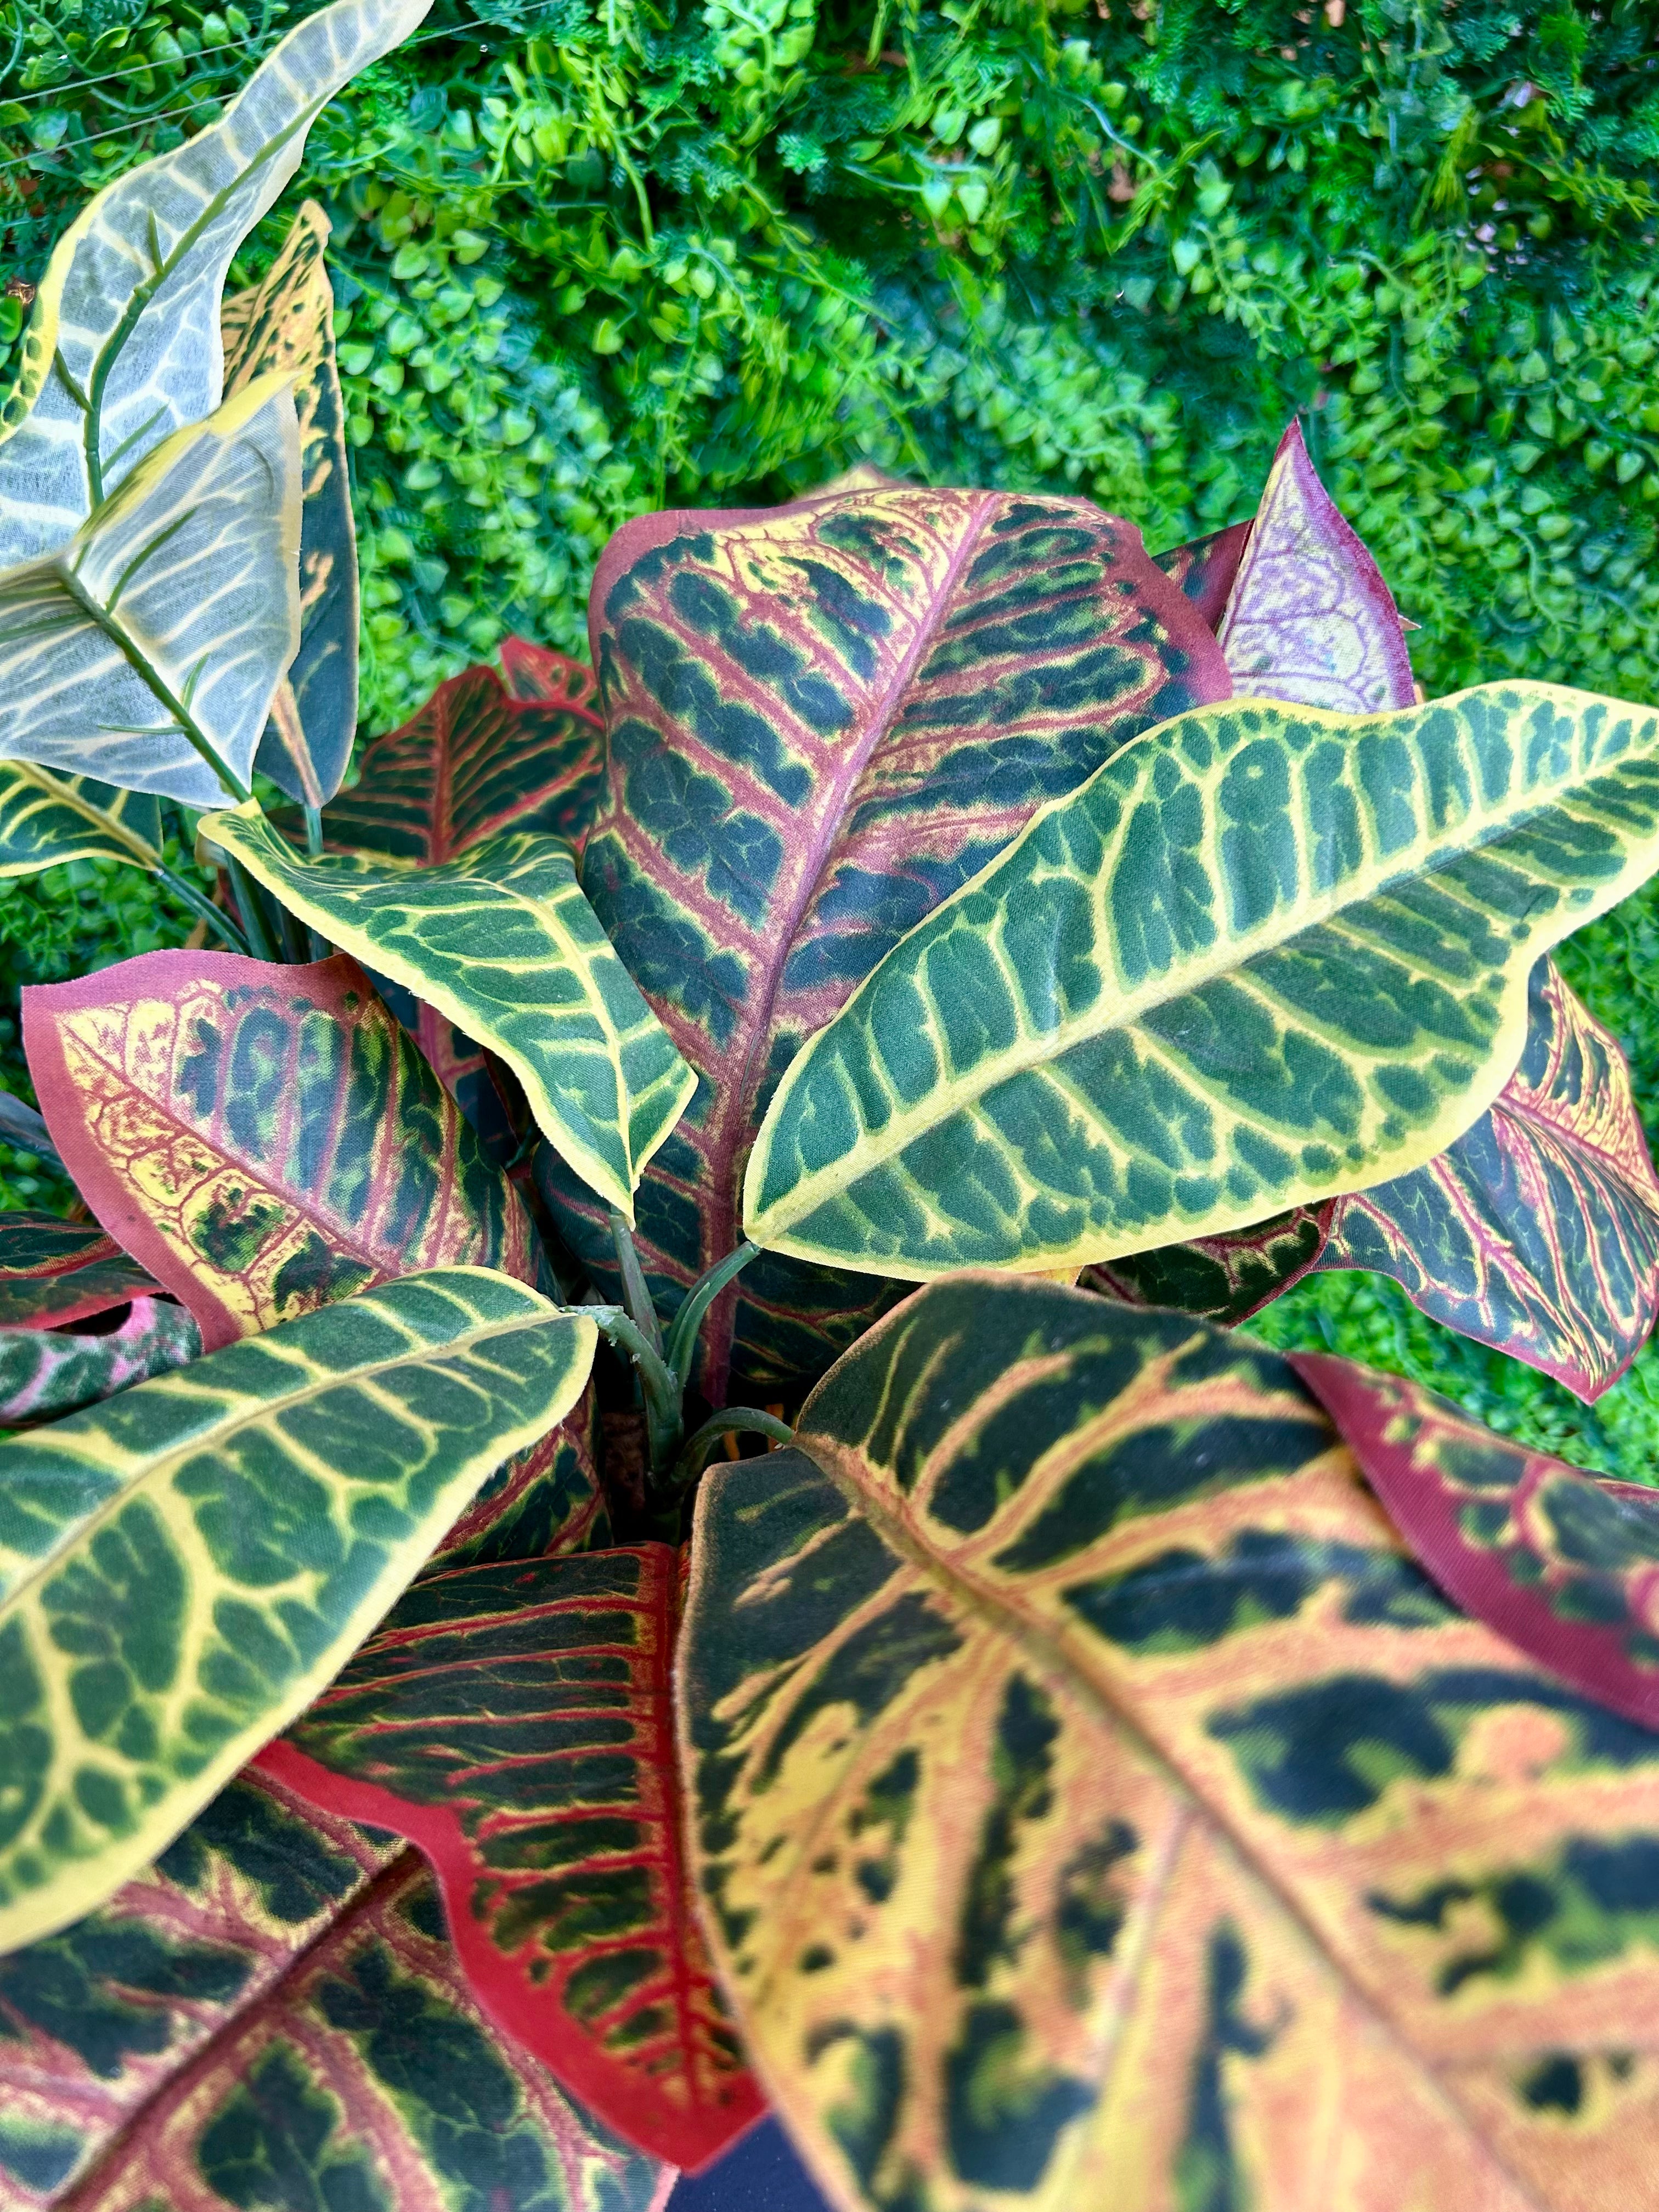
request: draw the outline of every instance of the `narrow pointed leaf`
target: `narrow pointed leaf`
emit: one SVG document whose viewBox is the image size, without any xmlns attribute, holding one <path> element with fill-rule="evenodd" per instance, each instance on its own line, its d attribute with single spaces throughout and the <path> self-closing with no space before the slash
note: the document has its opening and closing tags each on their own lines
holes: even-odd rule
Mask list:
<svg viewBox="0 0 1659 2212">
<path fill-rule="evenodd" d="M 107 1399 L 133 1384 L 189 1364 L 200 1355 L 203 1340 L 194 1319 L 185 1309 L 164 1298 L 139 1297 L 118 1328 L 101 1333 L 69 1333 L 61 1328 L 0 1329 L 0 1428 L 13 1429 L 36 1425 Z"/>
<path fill-rule="evenodd" d="M 1340 1200 L 1318 1269 L 1362 1268 L 1392 1275 L 1432 1317 L 1552 1376 L 1586 1401 L 1595 1401 L 1630 1365 L 1659 1316 L 1659 1190 L 1622 1053 L 1565 984 L 1553 962 L 1542 961 L 1532 974 L 1528 1036 L 1521 1063 L 1491 1110 L 1425 1167 Z"/>
<path fill-rule="evenodd" d="M 603 731 L 597 717 L 581 702 L 567 700 L 516 700 L 491 670 L 481 665 L 444 683 L 410 722 L 368 744 L 361 757 L 359 780 L 329 806 L 324 823 L 325 845 L 333 852 L 367 851 L 427 866 L 453 860 L 509 829 L 544 832 L 578 847 L 600 806 L 604 792 Z"/>
<path fill-rule="evenodd" d="M 1290 1361 L 1328 1410 L 1372 1486 L 1425 1571 L 1455 1602 L 1562 1680 L 1650 1729 L 1659 1729 L 1659 1489 L 1604 1479 L 1499 1436 L 1423 1386 L 1323 1354 L 1294 1354 Z"/>
<path fill-rule="evenodd" d="M 1612 2112 L 1586 2112 L 1583 2135 L 1528 2099 L 1546 2063 L 1650 2046 L 1659 1967 L 1650 1938 L 1651 1866 L 1659 1856 L 1659 1740 L 1579 1695 L 1443 1598 L 1413 1564 L 1324 1414 L 1287 1364 L 1235 1334 L 1042 1285 L 982 1274 L 929 1287 L 866 1335 L 806 1403 L 794 1449 L 712 1471 L 701 1492 L 680 1674 L 684 1757 L 714 1958 L 763 2083 L 836 2206 L 927 2212 L 1166 2212 L 1172 2207 L 1481 2207 L 1481 2212 L 1581 2212 L 1580 2144 L 1617 2133 Z"/>
<path fill-rule="evenodd" d="M 24 337 L 20 379 L 5 407 L 0 450 L 0 567 L 38 560 L 63 548 L 88 517 L 164 441 L 213 413 L 223 395 L 219 316 L 223 280 L 234 252 L 297 167 L 311 121 L 350 77 L 405 37 L 424 16 L 430 0 L 337 0 L 300 24 L 264 62 L 218 123 L 118 178 L 86 206 L 53 252 Z"/>
<path fill-rule="evenodd" d="M 271 697 L 298 641 L 299 449 L 293 399 L 285 383 L 268 379 L 246 387 L 211 417 L 160 446 L 58 553 L 0 574 L 0 758 L 33 760 L 66 775 L 86 775 L 205 807 L 246 793 Z"/>
<path fill-rule="evenodd" d="M 500 656 L 504 683 L 510 697 L 521 702 L 541 702 L 593 709 L 597 686 L 593 672 L 587 665 L 565 654 L 511 634 L 501 642 Z"/>
<path fill-rule="evenodd" d="M 1370 553 L 1326 493 L 1306 450 L 1299 423 L 1293 420 L 1281 442 L 1238 566 L 1218 633 L 1238 694 L 1277 698 L 1353 715 L 1412 706 L 1416 697 L 1403 626 L 1389 589 Z"/>
<path fill-rule="evenodd" d="M 161 860 L 163 834 L 158 800 L 153 795 L 125 790 L 85 777 L 60 775 L 29 763 L 12 761 L 0 764 L 0 878 L 15 878 L 76 860 L 111 860 L 152 872 Z"/>
<path fill-rule="evenodd" d="M 301 637 L 256 756 L 256 767 L 295 799 L 319 808 L 337 791 L 349 758 L 357 720 L 358 579 L 343 410 L 335 354 L 332 293 L 323 259 L 331 227 L 322 210 L 307 199 L 263 283 L 227 302 L 222 318 L 228 395 L 270 373 L 294 378 L 302 487 L 300 551 Z"/>
<path fill-rule="evenodd" d="M 0 2198 L 16 2212 L 132 2212 L 140 2206 L 207 2212 L 281 2204 L 344 2212 L 443 2212 L 498 2203 L 538 2212 L 645 2212 L 666 2193 L 667 2178 L 588 2120 L 536 2063 L 491 2031 L 459 1976 L 428 1875 L 412 1850 L 307 1808 L 252 1771 L 230 1784 L 151 1869 L 78 1924 L 0 1963 L 0 1999 L 9 2026 L 0 2046 Z"/>
<path fill-rule="evenodd" d="M 1527 1037 L 1528 974 L 1540 954 L 1644 879 L 1659 860 L 1659 716 L 1556 686 L 1500 684 L 1365 720 L 1250 702 L 1181 718 L 1125 749 L 1077 793 L 1048 807 L 993 866 L 911 934 L 791 1066 L 773 1098 L 745 1181 L 745 1228 L 757 1241 L 826 1261 L 922 1279 L 969 1263 L 1052 1269 L 1219 1232 L 1423 1166 L 1486 1111 L 1516 1066 Z"/>
<path fill-rule="evenodd" d="M 296 1728 L 261 1754 L 261 1767 L 328 1811 L 392 1828 L 420 1845 L 437 1870 L 452 1938 L 471 1990 L 488 2014 L 603 2120 L 656 2156 L 692 2169 L 713 2158 L 763 2109 L 711 1978 L 685 1875 L 680 1799 L 673 1771 L 671 1663 L 678 1612 L 679 1560 L 666 1546 L 467 1570 L 422 1581 Z"/>
<path fill-rule="evenodd" d="M 1248 1229 L 1121 1256 L 1083 1270 L 1079 1285 L 1133 1305 L 1173 1308 L 1228 1327 L 1244 1321 L 1317 1267 L 1329 1236 L 1332 1216 L 1343 1201 L 1329 1200 L 1318 1206 L 1296 1207 Z"/>
<path fill-rule="evenodd" d="M 246 1759 L 303 1709 L 385 1612 L 488 1474 L 556 1424 L 580 1395 L 592 1359 L 595 1328 L 498 1274 L 453 1267 L 386 1285 L 229 1347 L 48 1426 L 0 1441 L 0 1663 L 6 1672 L 0 1759 L 12 1808 L 0 1841 L 0 1950 L 64 1926 L 100 1902 L 161 1850 Z"/>
<path fill-rule="evenodd" d="M 327 939 L 398 982 L 501 1056 L 522 1085 L 538 1127 L 581 1179 L 631 1221 L 634 1188 L 647 1162 L 674 1127 L 696 1083 L 611 944 L 578 885 L 569 848 L 555 836 L 517 831 L 485 839 L 456 860 L 420 868 L 356 852 L 301 861 L 253 807 L 206 817 L 201 834 L 232 854 L 291 911 Z"/>
<path fill-rule="evenodd" d="M 611 811 L 588 840 L 581 880 L 618 949 L 703 1085 L 682 1130 L 657 1161 L 640 1200 L 645 1260 L 667 1313 L 688 1284 L 738 1243 L 742 1173 L 769 1094 L 792 1057 L 891 946 L 995 854 L 1042 803 L 1073 788 L 1129 739 L 1165 717 L 1231 692 L 1225 665 L 1204 620 L 1144 553 L 1138 531 L 1079 500 L 898 487 L 814 497 L 777 510 L 641 518 L 611 539 L 595 577 L 590 623 L 608 731 Z M 768 1256 L 721 1298 L 705 1328 L 703 1389 L 719 1403 L 728 1368 L 746 1383 L 769 1385 L 818 1372 L 875 1310 L 871 1291 Z M 565 1227 L 585 1261 L 599 1265 L 602 1245 L 577 1214 Z"/>
<path fill-rule="evenodd" d="M 1176 584 L 1212 632 L 1219 630 L 1243 550 L 1253 526 L 1249 521 L 1231 526 L 1152 556 L 1155 563 Z"/>
<path fill-rule="evenodd" d="M 277 966 L 223 952 L 161 951 L 24 995 L 24 1042 L 50 1128 L 88 1205 L 123 1245 L 194 1313 L 210 1350 L 387 1279 L 446 1263 L 489 1267 L 533 1282 L 537 1270 L 534 1233 L 521 1201 L 351 959 L 339 956 L 313 965 Z"/>
<path fill-rule="evenodd" d="M 21 1212 L 0 1215 L 0 1328 L 51 1328 L 66 1326 L 118 1306 L 160 1285 L 96 1224 L 65 1222 L 52 1215 Z"/>
</svg>

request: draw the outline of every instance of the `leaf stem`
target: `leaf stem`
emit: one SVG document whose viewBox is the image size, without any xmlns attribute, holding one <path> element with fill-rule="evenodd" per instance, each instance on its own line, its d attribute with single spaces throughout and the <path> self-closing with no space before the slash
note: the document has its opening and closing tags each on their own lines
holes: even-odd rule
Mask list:
<svg viewBox="0 0 1659 2212">
<path fill-rule="evenodd" d="M 678 1375 L 684 1376 L 689 1370 L 692 1349 L 700 1327 L 714 1299 L 762 1248 L 751 1241 L 746 1240 L 704 1273 L 686 1294 L 671 1327 L 665 1354 L 668 1365 Z"/>
<path fill-rule="evenodd" d="M 609 1212 L 611 1237 L 623 1285 L 624 1303 L 629 1315 L 659 1358 L 664 1354 L 664 1345 L 659 1322 L 629 1224 L 618 1209 L 612 1207 Z"/>
<path fill-rule="evenodd" d="M 610 1342 L 632 1361 L 638 1373 L 647 1414 L 652 1468 L 657 1473 L 672 1465 L 684 1433 L 679 1378 L 665 1364 L 644 1334 L 620 1307 L 579 1308 L 590 1315 Z"/>
<path fill-rule="evenodd" d="M 265 915 L 255 888 L 240 862 L 228 852 L 224 853 L 224 863 L 247 938 L 249 949 L 254 957 L 274 963 L 281 958 L 271 939 Z"/>
<path fill-rule="evenodd" d="M 793 1443 L 793 1431 L 787 1423 L 760 1409 L 738 1407 L 725 1408 L 705 1422 L 685 1443 L 674 1466 L 670 1487 L 676 1492 L 688 1486 L 701 1474 L 708 1448 L 726 1436 L 738 1433 L 757 1433 L 781 1445 Z"/>
<path fill-rule="evenodd" d="M 164 864 L 157 864 L 151 872 L 174 896 L 185 905 L 212 929 L 232 951 L 246 956 L 250 949 L 246 937 L 228 914 Z"/>
</svg>

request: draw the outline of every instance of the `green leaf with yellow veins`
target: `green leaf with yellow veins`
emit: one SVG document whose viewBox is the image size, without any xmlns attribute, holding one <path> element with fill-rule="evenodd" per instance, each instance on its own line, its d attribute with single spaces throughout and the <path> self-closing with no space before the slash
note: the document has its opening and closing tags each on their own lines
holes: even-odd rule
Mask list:
<svg viewBox="0 0 1659 2212">
<path fill-rule="evenodd" d="M 179 1305 L 160 1297 L 137 1297 L 118 1328 L 97 1333 L 58 1328 L 0 1329 L 0 1428 L 13 1429 L 33 1425 L 97 1402 L 153 1376 L 188 1364 L 201 1354 L 201 1334 L 192 1316 Z"/>
<path fill-rule="evenodd" d="M 817 1261 L 921 1279 L 973 1264 L 1054 1270 L 1245 1226 L 1287 1208 L 1409 1173 L 1446 1148 L 1493 1102 L 1517 1062 L 1527 1035 L 1528 975 L 1537 957 L 1644 880 L 1659 860 L 1659 715 L 1553 685 L 1493 684 L 1406 711 L 1359 718 L 1254 701 L 1214 706 L 1168 722 L 1126 747 L 908 935 L 788 1067 L 769 1109 L 745 1179 L 744 1228 L 757 1243 Z"/>
<path fill-rule="evenodd" d="M 0 1838 L 0 1950 L 33 1940 L 88 1911 L 161 1850 L 247 1758 L 306 1707 L 392 1602 L 488 1475 L 555 1425 L 579 1397 L 592 1364 L 596 1328 L 504 1277 L 470 1267 L 406 1276 L 240 1343 L 46 1428 L 0 1442 L 0 1765 L 7 1817 Z"/>
<path fill-rule="evenodd" d="M 234 856 L 290 910 L 325 938 L 446 1015 L 469 1036 L 497 1053 L 521 1083 L 538 1127 L 570 1168 L 631 1222 L 634 1190 L 647 1164 L 672 1129 L 696 1082 L 629 974 L 580 889 L 568 846 L 548 834 L 514 831 L 486 838 L 453 860 L 422 868 L 362 852 L 301 860 L 254 806 L 206 817 L 201 835 Z"/>
<path fill-rule="evenodd" d="M 0 878 L 19 878 L 71 860 L 107 859 L 152 872 L 161 862 L 163 835 L 158 801 L 153 794 L 128 791 L 87 777 L 58 775 L 27 762 L 12 761 L 0 764 Z"/>
</svg>

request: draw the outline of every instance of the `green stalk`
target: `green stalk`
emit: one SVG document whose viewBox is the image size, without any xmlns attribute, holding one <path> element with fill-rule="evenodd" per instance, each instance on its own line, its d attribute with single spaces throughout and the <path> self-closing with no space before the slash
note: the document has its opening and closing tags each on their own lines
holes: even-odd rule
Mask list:
<svg viewBox="0 0 1659 2212">
<path fill-rule="evenodd" d="M 684 1432 L 679 1381 L 633 1320 L 620 1307 L 575 1308 L 592 1317 L 610 1342 L 633 1362 L 640 1380 L 646 1411 L 653 1472 L 659 1473 L 672 1464 Z"/>
<path fill-rule="evenodd" d="M 690 1486 L 702 1471 L 708 1449 L 726 1436 L 738 1433 L 757 1433 L 782 1445 L 793 1442 L 793 1431 L 787 1424 L 763 1410 L 745 1407 L 728 1407 L 711 1417 L 687 1440 L 674 1466 L 669 1488 L 675 1492 Z"/>
<path fill-rule="evenodd" d="M 663 1357 L 664 1345 L 659 1323 L 629 1226 L 619 1211 L 614 1207 L 610 1210 L 610 1224 L 613 1246 L 623 1284 L 624 1304 L 629 1315 L 659 1358 Z"/>
<path fill-rule="evenodd" d="M 224 855 L 226 869 L 247 935 L 249 949 L 254 957 L 274 963 L 281 957 L 271 939 L 263 907 L 257 890 L 240 863 L 228 853 Z"/>
<path fill-rule="evenodd" d="M 250 949 L 246 938 L 228 915 L 194 887 L 163 864 L 158 864 L 151 872 L 169 891 L 210 927 L 230 950 L 246 956 Z"/>
<path fill-rule="evenodd" d="M 665 1354 L 668 1365 L 682 1378 L 688 1372 L 696 1334 L 714 1299 L 762 1248 L 748 1239 L 714 1266 L 689 1290 L 671 1326 Z"/>
</svg>

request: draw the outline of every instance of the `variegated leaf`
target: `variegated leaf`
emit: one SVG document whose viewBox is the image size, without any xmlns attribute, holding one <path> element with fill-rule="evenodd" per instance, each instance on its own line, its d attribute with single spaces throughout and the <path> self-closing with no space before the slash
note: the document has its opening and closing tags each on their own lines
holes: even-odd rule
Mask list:
<svg viewBox="0 0 1659 2212">
<path fill-rule="evenodd" d="M 62 550 L 85 521 L 167 439 L 210 416 L 222 402 L 221 292 L 232 255 L 297 167 L 311 121 L 348 80 L 405 37 L 425 15 L 430 0 L 336 0 L 298 25 L 269 56 L 218 123 L 125 173 L 92 199 L 59 242 L 40 287 L 23 344 L 21 374 L 0 418 L 0 566 L 37 562 Z"/>
<path fill-rule="evenodd" d="M 592 709 L 597 689 L 592 670 L 578 659 L 511 634 L 501 643 L 500 656 L 505 687 L 512 698 L 523 702 L 538 702 Z"/>
<path fill-rule="evenodd" d="M 1414 710 L 1360 720 L 1249 701 L 1180 718 L 1127 747 L 1074 795 L 1050 805 L 1000 859 L 911 933 L 791 1066 L 774 1096 L 745 1179 L 745 1229 L 757 1241 L 824 1261 L 924 1279 L 968 1263 L 1054 1269 L 1225 1231 L 1421 1167 L 1470 1126 L 1501 1091 L 1526 1042 L 1528 975 L 1540 954 L 1644 879 L 1659 860 L 1659 716 L 1559 686 L 1486 686 Z"/>
<path fill-rule="evenodd" d="M 1402 625 L 1391 594 L 1371 556 L 1327 494 L 1308 454 L 1298 422 L 1293 420 L 1281 441 L 1217 631 L 1239 696 L 1273 697 L 1352 715 L 1410 707 L 1417 697 Z"/>
<path fill-rule="evenodd" d="M 0 1329 L 0 1428 L 13 1429 L 33 1425 L 107 1399 L 134 1383 L 189 1364 L 200 1355 L 203 1342 L 196 1322 L 185 1310 L 165 1298 L 139 1296 L 118 1327 L 101 1333 L 67 1332 L 62 1327 Z"/>
<path fill-rule="evenodd" d="M 277 692 L 254 764 L 293 799 L 319 808 L 337 791 L 349 762 L 356 725 L 359 590 L 343 409 L 335 354 L 332 293 L 323 258 L 331 228 L 323 210 L 307 199 L 263 283 L 225 303 L 222 318 L 228 395 L 273 372 L 292 376 L 299 428 L 302 495 L 300 548 L 301 631 L 298 650 Z"/>
<path fill-rule="evenodd" d="M 1137 531 L 1077 499 L 892 487 L 820 496 L 762 513 L 655 515 L 629 524 L 605 549 L 590 601 L 592 637 L 608 729 L 611 810 L 588 841 L 581 878 L 614 942 L 702 1082 L 684 1127 L 655 1162 L 640 1198 L 643 1259 L 665 1314 L 691 1279 L 737 1244 L 743 1170 L 769 1097 L 792 1056 L 904 933 L 989 860 L 1043 802 L 1068 791 L 1151 724 L 1231 690 L 1221 654 L 1203 619 L 1145 555 Z M 767 1387 L 818 1372 L 880 1304 L 864 1286 L 768 1255 L 720 1298 L 704 1332 L 704 1389 L 719 1403 L 726 1372 Z M 572 1208 L 561 1224 L 592 1271 L 604 1275 L 604 1238 Z"/>
<path fill-rule="evenodd" d="M 611 1524 L 599 1476 L 598 1413 L 591 1382 L 568 1413 L 543 1437 L 511 1457 L 483 1486 L 432 1553 L 420 1579 L 474 1565 L 533 1559 L 606 1547 L 611 1541 Z"/>
<path fill-rule="evenodd" d="M 215 1353 L 52 1425 L 0 1441 L 0 1758 L 7 1818 L 0 1833 L 0 1950 L 52 1932 L 90 1910 L 157 1854 L 252 1753 L 302 1711 L 386 1611 L 486 1477 L 567 1413 L 586 1381 L 597 1334 L 590 1319 L 557 1313 L 531 1290 L 485 1270 L 450 1267 L 386 1284 Z"/>
<path fill-rule="evenodd" d="M 1325 1355 L 1297 1353 L 1289 1361 L 1328 1412 L 1369 1482 L 1426 1571 L 1453 1601 L 1559 1678 L 1650 1729 L 1659 1729 L 1659 1488 L 1599 1477 L 1497 1434 L 1421 1384 Z"/>
<path fill-rule="evenodd" d="M 471 1990 L 489 2014 L 603 2120 L 656 2156 L 693 2169 L 717 2155 L 763 2108 L 711 1977 L 686 1881 L 681 1801 L 672 1762 L 671 1663 L 679 1609 L 680 1561 L 666 1546 L 475 1568 L 422 1580 L 295 1728 L 261 1753 L 260 1767 L 328 1811 L 392 1829 L 419 1844 L 437 1870 L 452 1937 Z"/>
<path fill-rule="evenodd" d="M 763 2079 L 833 2203 L 848 2212 L 1153 2212 L 1232 2207 L 1314 2212 L 1575 2212 L 1659 2203 L 1650 2169 L 1623 2163 L 1631 2187 L 1598 2195 L 1591 2178 L 1644 2116 L 1659 2061 L 1659 1738 L 1578 1695 L 1444 1601 L 1415 1566 L 1317 1404 L 1284 1360 L 1201 1323 L 987 1273 L 929 1287 L 866 1335 L 807 1401 L 793 1449 L 713 1471 L 701 1492 L 681 1674 L 684 1753 L 715 1959 Z M 1580 2065 L 1598 2082 L 1623 2068 L 1632 2094 L 1597 2091 L 1565 2126 L 1539 2084 Z"/>
<path fill-rule="evenodd" d="M 253 806 L 205 817 L 201 834 L 234 855 L 288 908 L 327 939 L 395 980 L 499 1054 L 522 1085 L 538 1127 L 581 1179 L 631 1221 L 634 1188 L 645 1166 L 676 1123 L 696 1083 L 609 941 L 580 888 L 568 845 L 544 833 L 517 831 L 485 838 L 459 858 L 422 868 L 356 852 L 300 860 Z"/>
<path fill-rule="evenodd" d="M 1296 1207 L 1248 1229 L 1123 1255 L 1081 1271 L 1079 1285 L 1133 1305 L 1173 1308 L 1223 1325 L 1235 1325 L 1247 1319 L 1317 1267 L 1328 1239 L 1332 1216 L 1344 1201 L 1329 1200 L 1318 1206 Z"/>
<path fill-rule="evenodd" d="M 161 861 L 163 835 L 159 803 L 153 794 L 134 793 L 85 777 L 59 775 L 32 763 L 15 760 L 0 764 L 0 878 L 21 877 L 76 860 L 111 860 L 152 872 Z"/>
<path fill-rule="evenodd" d="M 253 758 L 273 694 L 298 642 L 299 449 L 293 397 L 281 379 L 251 384 L 207 420 L 157 447 L 60 550 L 0 574 L 0 755 L 206 807 L 248 793 Z"/>
<path fill-rule="evenodd" d="M 303 1808 L 277 1785 L 251 1772 L 229 1785 L 150 1869 L 74 1927 L 0 1964 L 0 2202 L 9 2212 L 248 2212 L 277 2206 L 340 2212 L 645 2212 L 661 2204 L 673 2178 L 594 2124 L 531 2058 L 489 2029 L 459 1977 L 430 1880 L 412 1850 Z"/>
<path fill-rule="evenodd" d="M 307 966 L 277 966 L 223 952 L 160 951 L 24 994 L 23 1038 L 50 1130 L 88 1205 L 121 1243 L 194 1313 L 210 1350 L 387 1279 L 450 1262 L 494 1267 L 532 1283 L 538 1273 L 536 1238 L 522 1202 L 354 963 L 343 956 Z"/>
<path fill-rule="evenodd" d="M 96 1224 L 67 1222 L 51 1215 L 17 1212 L 0 1215 L 0 1328 L 58 1328 L 125 1304 L 160 1286 Z"/>
<path fill-rule="evenodd" d="M 1189 599 L 1212 632 L 1218 631 L 1252 524 L 1243 521 L 1153 556 L 1153 561 Z"/>
</svg>

